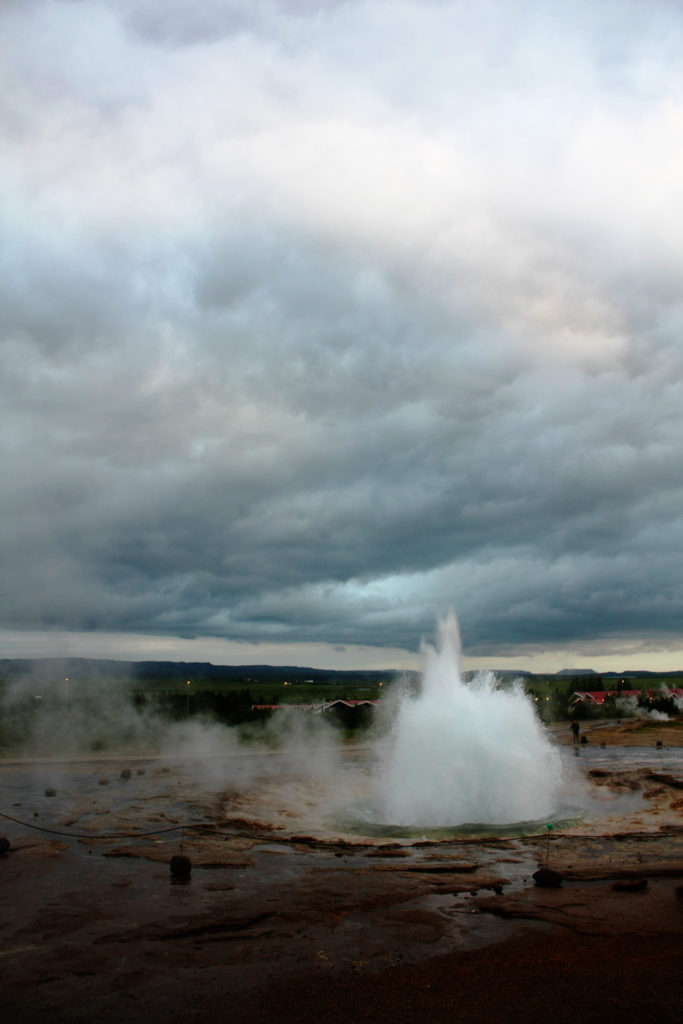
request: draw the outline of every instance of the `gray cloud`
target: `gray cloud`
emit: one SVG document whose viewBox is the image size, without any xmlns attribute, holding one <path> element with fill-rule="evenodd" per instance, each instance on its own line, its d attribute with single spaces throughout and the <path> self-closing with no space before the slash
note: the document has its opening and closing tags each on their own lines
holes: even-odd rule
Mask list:
<svg viewBox="0 0 683 1024">
<path fill-rule="evenodd" d="M 682 160 L 680 27 L 670 4 L 593 6 L 490 3 L 482 13 L 460 3 L 348 3 L 165 4 L 8 4 L 2 10 L 2 241 L 0 245 L 0 390 L 4 479 L 0 533 L 2 623 L 6 628 L 95 630 L 415 647 L 440 613 L 455 606 L 471 649 L 482 654 L 631 635 L 646 647 L 674 643 L 683 612 L 680 436 L 683 245 L 675 218 Z"/>
</svg>

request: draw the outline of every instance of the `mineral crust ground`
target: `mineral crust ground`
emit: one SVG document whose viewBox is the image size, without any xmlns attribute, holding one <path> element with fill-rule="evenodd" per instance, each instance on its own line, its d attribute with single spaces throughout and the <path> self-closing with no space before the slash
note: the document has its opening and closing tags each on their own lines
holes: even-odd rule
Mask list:
<svg viewBox="0 0 683 1024">
<path fill-rule="evenodd" d="M 615 799 L 613 814 L 533 834 L 461 837 L 366 835 L 322 822 L 323 792 L 303 785 L 290 765 L 262 772 L 258 766 L 229 786 L 215 777 L 208 782 L 185 767 L 153 758 L 31 762 L 6 760 L 0 764 L 1 832 L 11 846 L 0 858 L 0 980 L 5 1017 L 19 1021 L 149 1024 L 186 1021 L 283 1022 L 509 1022 L 679 1022 L 683 998 L 683 754 L 679 731 L 645 732 L 614 725 L 588 734 L 594 756 L 579 765 L 594 793 Z M 547 863 L 564 877 L 560 889 L 535 886 L 532 874 Z M 169 869 L 172 856 L 189 857 L 192 873 L 176 877 Z M 567 735 L 558 729 L 555 742 L 566 744 Z M 294 797 L 298 813 L 285 810 Z"/>
</svg>

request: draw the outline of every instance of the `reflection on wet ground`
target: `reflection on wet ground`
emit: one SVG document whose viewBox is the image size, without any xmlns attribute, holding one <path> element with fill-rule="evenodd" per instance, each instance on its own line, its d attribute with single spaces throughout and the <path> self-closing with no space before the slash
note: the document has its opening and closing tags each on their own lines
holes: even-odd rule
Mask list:
<svg viewBox="0 0 683 1024">
<path fill-rule="evenodd" d="M 90 995 L 101 1011 L 103 990 L 138 986 L 145 993 L 191 971 L 220 969 L 222 982 L 235 991 L 308 964 L 329 971 L 365 971 L 485 945 L 513 933 L 521 916 L 531 928 L 544 927 L 567 913 L 553 897 L 528 901 L 533 873 L 544 863 L 565 874 L 566 886 L 645 875 L 651 879 L 651 897 L 672 903 L 672 878 L 681 872 L 683 829 L 683 749 L 593 748 L 578 753 L 565 748 L 566 784 L 555 821 L 448 829 L 398 829 L 379 820 L 373 783 L 376 759 L 372 749 L 337 751 L 331 763 L 318 754 L 255 752 L 208 758 L 107 758 L 0 763 L 1 832 L 12 844 L 0 865 L 0 894 L 8 911 L 0 925 L 4 953 L 0 963 L 7 989 L 21 994 L 22 1010 L 52 1013 L 69 984 L 76 983 L 84 1000 Z M 182 851 L 193 867 L 188 878 L 174 878 L 169 869 L 171 858 Z M 592 908 L 588 927 L 608 928 L 608 916 Z"/>
<path fill-rule="evenodd" d="M 425 829 L 399 828 L 383 821 L 373 786 L 376 757 L 370 749 L 353 748 L 337 754 L 330 764 L 302 753 L 251 752 L 223 757 L 170 759 L 148 758 L 114 758 L 0 762 L 0 797 L 4 811 L 31 827 L 83 834 L 105 835 L 219 824 L 242 818 L 249 829 L 282 832 L 311 831 L 315 835 L 348 834 L 354 837 L 414 839 L 424 837 Z M 657 750 L 635 747 L 591 747 L 580 749 L 564 748 L 565 781 L 553 820 L 573 824 L 631 811 L 625 800 L 623 786 L 595 788 L 596 779 L 616 781 L 630 773 L 677 773 L 683 768 L 683 748 Z M 476 823 L 428 830 L 440 838 L 472 834 L 530 834 L 542 827 L 546 819 L 499 827 L 489 822 L 480 827 Z"/>
<path fill-rule="evenodd" d="M 107 758 L 36 762 L 8 761 L 0 763 L 0 789 L 4 818 L 2 830 L 12 844 L 29 836 L 54 837 L 76 853 L 124 842 L 139 855 L 157 859 L 157 851 L 192 845 L 210 855 L 210 845 L 223 849 L 240 841 L 272 851 L 299 845 L 311 849 L 383 849 L 385 855 L 417 857 L 420 850 L 450 842 L 455 845 L 487 839 L 495 850 L 497 842 L 546 837 L 551 829 L 555 845 L 561 835 L 597 835 L 604 832 L 661 830 L 669 819 L 680 820 L 676 787 L 683 768 L 683 750 L 622 747 L 564 749 L 565 781 L 555 814 L 548 819 L 502 826 L 487 822 L 429 829 L 398 827 L 382 821 L 373 782 L 377 759 L 370 747 L 337 751 L 331 763 L 303 751 L 279 753 L 256 751 L 211 758 Z"/>
</svg>

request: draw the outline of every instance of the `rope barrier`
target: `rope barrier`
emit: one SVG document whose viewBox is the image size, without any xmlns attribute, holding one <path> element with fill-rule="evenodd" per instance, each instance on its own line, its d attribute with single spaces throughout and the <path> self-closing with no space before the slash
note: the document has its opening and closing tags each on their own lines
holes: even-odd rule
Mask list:
<svg viewBox="0 0 683 1024">
<path fill-rule="evenodd" d="M 234 838 L 250 838 L 263 841 L 291 841 L 312 837 L 294 836 L 285 837 L 276 833 L 261 833 L 243 830 L 228 830 L 215 823 L 209 822 L 181 823 L 143 832 L 95 833 L 69 832 L 25 821 L 0 811 L 0 817 L 20 826 L 64 838 L 99 840 L 114 840 L 144 838 L 184 830 L 201 831 Z M 386 843 L 397 844 L 403 847 L 422 847 L 452 845 L 476 845 L 480 846 L 503 845 L 518 842 L 548 841 L 547 831 L 509 836 L 452 837 L 447 839 L 422 840 L 416 839 L 403 843 L 389 837 L 374 846 L 382 846 Z M 662 831 L 657 833 L 647 832 L 586 834 L 568 833 L 555 834 L 550 838 L 551 843 L 563 840 L 602 841 L 611 839 L 616 841 L 673 838 L 677 833 Z M 367 843 L 351 844 L 344 840 L 332 840 L 316 839 L 322 845 L 339 845 L 368 847 Z"/>
<path fill-rule="evenodd" d="M 205 825 L 180 824 L 144 832 L 103 834 L 68 832 L 55 829 L 22 820 L 0 811 L 0 817 L 24 827 L 66 838 L 111 840 L 129 838 L 144 837 L 176 831 L 185 828 L 205 828 Z"/>
</svg>

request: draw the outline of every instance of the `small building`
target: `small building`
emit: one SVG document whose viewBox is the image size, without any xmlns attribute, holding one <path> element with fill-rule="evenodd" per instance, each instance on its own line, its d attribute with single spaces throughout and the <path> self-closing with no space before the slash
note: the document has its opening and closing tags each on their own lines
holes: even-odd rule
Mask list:
<svg viewBox="0 0 683 1024">
<path fill-rule="evenodd" d="M 586 707 L 595 707 L 603 705 L 608 698 L 616 700 L 626 698 L 633 698 L 637 700 L 643 697 L 647 697 L 651 700 L 658 698 L 671 696 L 676 700 L 683 700 L 683 688 L 646 690 L 646 689 L 597 691 L 574 691 L 569 700 L 570 706 L 577 710 L 582 705 Z"/>
</svg>

